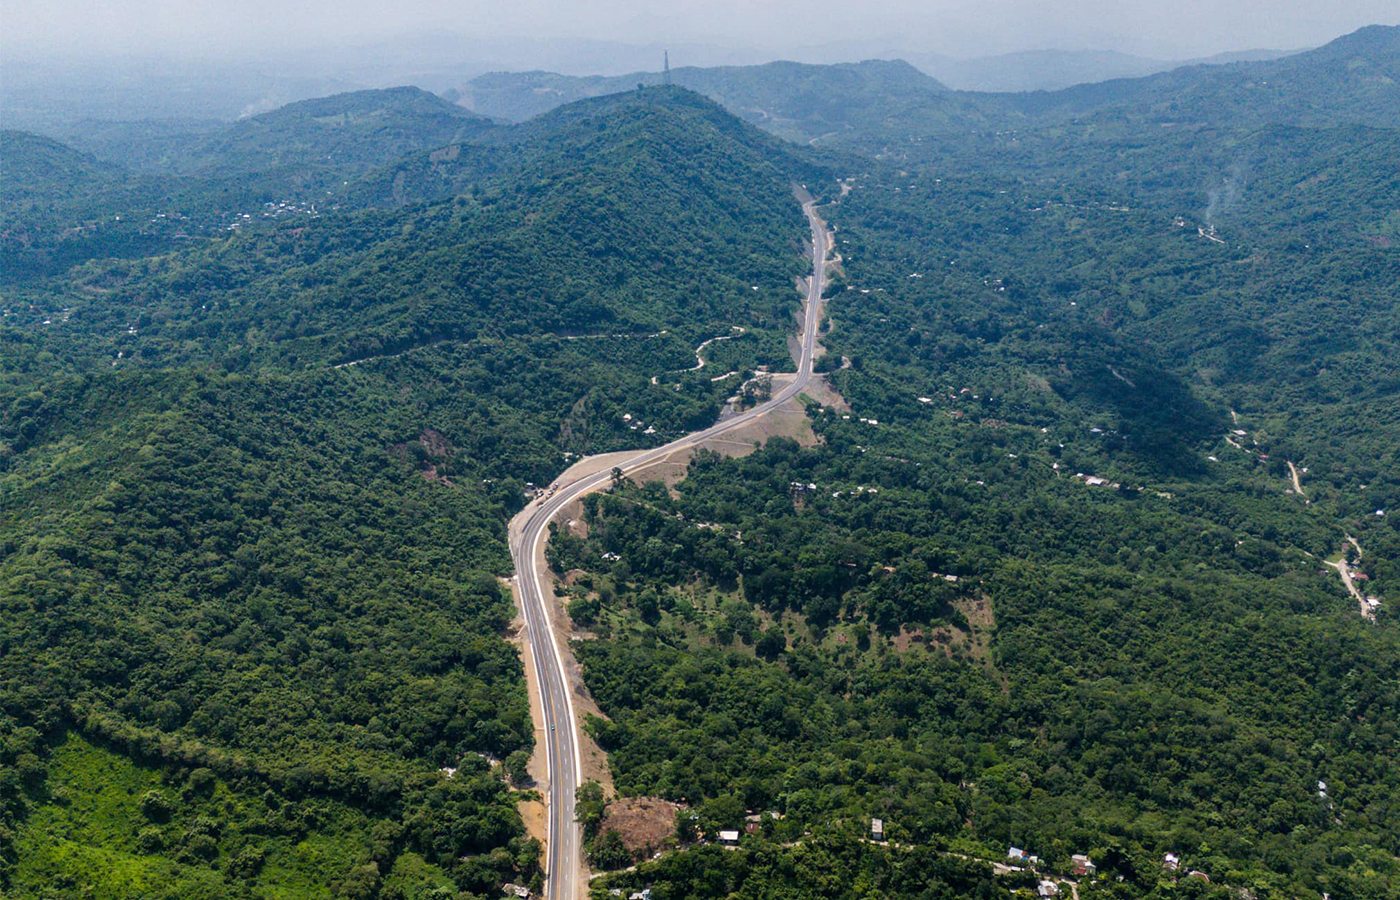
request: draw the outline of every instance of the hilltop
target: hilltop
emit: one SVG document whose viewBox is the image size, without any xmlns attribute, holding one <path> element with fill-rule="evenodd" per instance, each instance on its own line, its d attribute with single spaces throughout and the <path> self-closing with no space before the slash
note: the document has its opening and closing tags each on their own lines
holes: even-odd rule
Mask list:
<svg viewBox="0 0 1400 900">
<path fill-rule="evenodd" d="M 163 242 L 139 228 L 172 195 L 173 184 L 159 179 L 134 176 L 125 169 L 41 135 L 9 130 L 0 133 L 0 228 L 0 276 L 7 280 L 54 272 L 85 259 L 99 256 L 154 252 Z"/>
<path fill-rule="evenodd" d="M 333 206 L 352 182 L 408 154 L 486 135 L 495 124 L 416 87 L 346 93 L 297 103 L 216 128 L 156 122 L 90 123 L 91 143 L 106 159 L 39 135 L 6 131 L 0 156 L 10 177 L 0 202 L 6 280 L 50 275 L 82 259 L 106 256 L 132 258 L 221 234 L 251 218 Z"/>
<path fill-rule="evenodd" d="M 19 204 L 52 202 L 78 194 L 89 195 L 109 190 L 122 183 L 126 174 L 121 168 L 44 136 L 16 130 L 0 130 L 0 162 L 6 175 L 0 186 L 0 202 L 9 207 Z"/>
<path fill-rule="evenodd" d="M 102 295 L 80 303 L 73 323 L 99 334 L 117 333 L 135 314 L 153 321 L 135 342 L 122 339 L 132 363 L 238 358 L 247 351 L 246 334 L 263 333 L 255 358 L 337 362 L 454 335 L 527 333 L 594 328 L 605 321 L 622 330 L 658 330 L 681 302 L 691 316 L 716 317 L 723 297 L 744 298 L 730 279 L 718 296 L 691 297 L 657 294 L 655 276 L 716 284 L 716 271 L 742 271 L 758 260 L 786 259 L 796 236 L 780 237 L 791 213 L 790 184 L 817 170 L 788 153 L 772 138 L 695 93 L 679 88 L 655 88 L 582 102 L 520 126 L 491 132 L 491 141 L 414 155 L 359 185 L 363 200 L 416 202 L 395 211 L 347 212 L 234 232 L 202 246 L 137 265 L 94 265 L 74 273 L 79 284 L 104 284 Z M 197 300 L 206 290 L 202 272 L 223 271 L 220 311 L 210 314 Z"/>
<path fill-rule="evenodd" d="M 781 136 L 801 141 L 839 131 L 879 129 L 884 121 L 914 114 L 951 122 L 964 111 L 944 85 L 903 61 L 870 60 L 856 63 L 823 65 L 777 62 L 757 66 L 683 67 L 671 71 L 673 83 L 699 92 L 717 101 L 732 113 Z M 661 73 L 642 73 L 613 77 L 572 77 L 543 72 L 495 73 L 479 76 L 460 91 L 461 103 L 481 113 L 517 121 L 534 116 L 569 101 L 628 90 L 640 84 L 653 86 L 663 81 Z"/>
<path fill-rule="evenodd" d="M 673 183 L 679 174 L 712 159 L 726 158 L 726 166 L 746 175 L 783 169 L 788 179 L 816 178 L 818 169 L 792 146 L 745 122 L 703 94 L 681 87 L 655 86 L 600 95 L 555 107 L 524 122 L 481 133 L 472 140 L 409 155 L 365 176 L 346 193 L 345 201 L 352 205 L 393 205 L 439 199 L 527 172 L 562 177 L 575 169 L 580 152 L 590 166 L 596 166 L 603 181 L 613 181 L 619 173 L 647 166 L 646 179 Z"/>
<path fill-rule="evenodd" d="M 415 86 L 388 89 L 359 91 L 299 102 L 234 123 L 222 131 L 196 139 L 170 162 L 175 170 L 185 174 L 209 174 L 214 171 L 239 173 L 291 167 L 323 167 L 339 170 L 363 170 L 411 152 L 440 146 L 490 129 L 490 122 Z"/>
<path fill-rule="evenodd" d="M 932 54 L 911 54 L 906 57 L 910 62 L 954 89 L 985 92 L 1018 92 L 1061 89 L 1078 84 L 1099 82 L 1115 79 L 1141 77 L 1190 65 L 1216 65 L 1242 61 L 1272 59 L 1287 55 L 1285 51 L 1259 50 L 1232 52 L 1195 60 L 1173 61 L 1143 57 L 1114 51 L 1031 50 L 969 59 L 958 59 Z"/>
</svg>

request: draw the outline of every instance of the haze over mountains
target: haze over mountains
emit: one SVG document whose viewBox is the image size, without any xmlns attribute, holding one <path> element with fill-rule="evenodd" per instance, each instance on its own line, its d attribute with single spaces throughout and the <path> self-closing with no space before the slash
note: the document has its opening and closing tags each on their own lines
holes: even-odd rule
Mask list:
<svg viewBox="0 0 1400 900">
<path fill-rule="evenodd" d="M 656 71 L 667 50 L 678 66 L 758 65 L 772 58 L 761 51 L 677 42 L 642 45 L 603 41 L 523 39 L 476 40 L 458 35 L 423 32 L 364 45 L 305 50 L 290 58 L 262 58 L 253 53 L 243 60 L 197 62 L 176 57 L 123 57 L 59 62 L 41 57 L 5 59 L 5 80 L 0 90 L 0 127 L 40 130 L 62 137 L 74 134 L 72 123 L 156 119 L 224 121 L 254 115 L 292 102 L 351 90 L 412 84 L 440 94 L 458 90 L 481 74 L 509 71 L 548 71 L 574 76 L 624 76 L 632 72 Z M 1144 75 L 1188 64 L 1282 55 L 1281 51 L 1242 51 L 1207 60 L 1162 61 L 1119 52 L 1046 50 L 963 58 L 894 47 L 890 42 L 842 43 L 820 46 L 790 54 L 793 61 L 823 64 L 871 58 L 905 59 L 956 90 L 995 91 L 1054 89 L 1077 83 Z"/>
<path fill-rule="evenodd" d="M 1189 67 L 1146 77 L 1030 94 L 987 94 L 954 91 L 907 63 L 878 61 L 824 66 L 774 62 L 760 67 L 678 68 L 670 73 L 674 82 L 705 93 L 754 123 L 793 139 L 839 142 L 848 129 L 867 136 L 878 119 L 882 135 L 892 130 L 914 135 L 1035 127 L 1098 115 L 1110 122 L 1125 113 L 1169 125 L 1243 125 L 1273 121 L 1319 124 L 1344 121 L 1388 125 L 1400 123 L 1400 74 L 1394 61 L 1400 45 L 1400 29 L 1375 27 L 1342 38 L 1316 50 L 1272 60 Z M 496 73 L 477 77 L 455 96 L 462 105 L 487 115 L 519 121 L 563 102 L 663 81 L 662 74 L 651 72 L 612 77 L 573 77 L 544 73 Z"/>
<path fill-rule="evenodd" d="M 1249 50 L 1220 54 L 1207 58 L 1179 60 L 1160 60 L 1113 51 L 1070 51 L 1049 49 L 1024 51 L 972 59 L 959 59 L 927 54 L 909 53 L 902 57 L 953 89 L 989 92 L 1011 92 L 1059 89 L 1082 83 L 1092 83 L 1121 78 L 1140 77 L 1192 65 L 1214 65 L 1279 58 L 1299 51 Z"/>
<path fill-rule="evenodd" d="M 1126 109 L 1164 124 L 1243 124 L 1272 121 L 1318 124 L 1342 121 L 1392 125 L 1400 115 L 1400 75 L 1393 62 L 1397 41 L 1395 28 L 1371 27 L 1314 50 L 1269 60 L 1194 65 L 1144 77 L 1020 95 L 956 91 L 903 60 L 818 65 L 787 62 L 712 68 L 676 67 L 671 76 L 675 84 L 695 89 L 765 129 L 795 140 L 838 141 L 852 128 L 864 135 L 894 131 L 917 135 L 1041 126 Z M 213 122 L 150 121 L 92 122 L 57 130 L 81 148 L 135 168 L 189 175 L 199 170 L 202 151 L 214 160 L 223 151 L 212 142 L 223 142 L 231 152 L 242 144 L 277 156 L 262 163 L 234 162 L 237 169 L 271 169 L 300 151 L 283 143 L 291 115 L 308 116 L 332 139 L 354 141 L 357 131 L 374 136 L 376 162 L 386 162 L 400 151 L 450 142 L 460 129 L 481 127 L 442 103 L 436 122 L 410 117 L 421 126 L 396 142 L 387 137 L 395 126 L 383 114 L 416 116 L 418 111 L 394 102 L 379 110 L 358 109 L 351 96 L 335 102 L 349 121 L 319 116 L 314 102 L 251 118 L 243 125 L 228 130 Z M 518 122 L 568 102 L 664 81 L 658 71 L 611 76 L 574 76 L 536 71 L 486 73 L 443 93 L 459 107 L 485 117 Z M 337 154 L 358 151 L 326 145 L 318 164 L 335 168 Z M 434 104 L 425 94 L 413 102 Z M 362 98 L 394 96 L 363 92 Z"/>
</svg>

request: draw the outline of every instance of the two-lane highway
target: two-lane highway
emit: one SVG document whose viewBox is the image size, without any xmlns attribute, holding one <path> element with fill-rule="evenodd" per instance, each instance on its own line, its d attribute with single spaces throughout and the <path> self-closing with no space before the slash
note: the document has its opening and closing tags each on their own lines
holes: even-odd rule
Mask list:
<svg viewBox="0 0 1400 900">
<path fill-rule="evenodd" d="M 548 774 L 548 834 L 546 898 L 550 900 L 576 900 L 579 896 L 580 833 L 575 818 L 575 793 L 581 778 L 581 760 L 574 704 L 552 620 L 552 588 L 543 553 L 550 523 L 566 506 L 586 494 L 611 484 L 611 469 L 557 485 L 550 495 L 527 506 L 512 523 L 511 550 L 516 573 L 516 595 L 522 608 L 541 700 Z M 719 435 L 741 428 L 798 395 L 811 379 L 828 250 L 827 229 L 815 210 L 815 202 L 803 192 L 803 207 L 812 232 L 813 270 L 805 306 L 800 358 L 795 377 L 770 400 L 711 427 L 650 450 L 641 451 L 617 465 L 625 475 L 635 473 L 683 449 L 696 447 Z"/>
</svg>

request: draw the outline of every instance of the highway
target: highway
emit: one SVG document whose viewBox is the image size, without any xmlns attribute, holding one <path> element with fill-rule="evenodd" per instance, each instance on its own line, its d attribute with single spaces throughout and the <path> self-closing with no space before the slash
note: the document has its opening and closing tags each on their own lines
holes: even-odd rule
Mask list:
<svg viewBox="0 0 1400 900">
<path fill-rule="evenodd" d="M 547 782 L 548 837 L 545 867 L 547 900 L 576 900 L 580 895 L 581 834 L 575 816 L 575 793 L 581 778 L 581 759 L 574 705 L 552 620 L 552 583 L 543 554 L 549 523 L 570 503 L 611 483 L 611 468 L 555 485 L 550 495 L 532 502 L 511 523 L 511 544 L 517 601 L 522 609 L 542 706 L 548 777 Z M 642 451 L 618 464 L 624 475 L 644 469 L 680 450 L 697 447 L 712 438 L 743 427 L 797 396 L 811 381 L 828 247 L 826 227 L 816 212 L 815 203 L 804 191 L 799 195 L 811 229 L 813 266 L 805 307 L 800 359 L 795 377 L 768 401 L 719 423 L 656 448 Z"/>
</svg>

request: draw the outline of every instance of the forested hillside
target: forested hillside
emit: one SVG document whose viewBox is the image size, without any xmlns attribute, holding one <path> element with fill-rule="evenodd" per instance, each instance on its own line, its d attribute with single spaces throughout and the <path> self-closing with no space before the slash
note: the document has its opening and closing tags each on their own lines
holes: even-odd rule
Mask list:
<svg viewBox="0 0 1400 900">
<path fill-rule="evenodd" d="M 150 253 L 166 244 L 152 228 L 142 228 L 162 205 L 170 189 L 154 179 L 134 177 L 128 171 L 40 135 L 10 130 L 0 132 L 0 168 L 5 174 L 0 186 L 0 282 L 11 282 L 38 274 L 53 274 L 90 258 L 136 253 Z"/>
<path fill-rule="evenodd" d="M 875 816 L 898 841 L 999 853 L 1007 845 L 1027 847 L 1064 873 L 1074 852 L 1112 861 L 1108 879 L 1082 896 L 1172 896 L 1160 859 L 1172 852 L 1226 886 L 1266 896 L 1387 896 L 1397 882 L 1394 799 L 1400 779 L 1388 749 L 1400 722 L 1400 655 L 1388 602 L 1370 623 L 1322 559 L 1338 557 L 1349 533 L 1366 549 L 1367 593 L 1392 596 L 1396 528 L 1374 512 L 1397 502 L 1395 251 L 1373 241 L 1376 208 L 1327 204 L 1304 228 L 1289 214 L 1328 194 L 1397 197 L 1395 186 L 1368 181 L 1394 150 L 1392 135 L 1359 149 L 1314 135 L 1285 153 L 1288 133 L 1260 138 L 1275 154 L 1258 162 L 1236 211 L 1219 216 L 1223 245 L 1175 221 L 1170 208 L 1055 202 L 1003 172 L 958 180 L 870 175 L 831 208 L 846 274 L 831 302 L 829 346 L 853 364 L 832 374 L 852 411 L 813 413 L 821 447 L 773 446 L 740 462 L 697 460 L 675 498 L 660 490 L 623 490 L 590 506 L 588 542 L 556 537 L 559 569 L 590 572 L 569 608 L 607 639 L 580 645 L 590 686 L 610 720 L 593 723 L 621 791 L 690 799 L 715 827 L 735 827 L 745 809 L 783 814 L 776 841 Z M 1287 462 L 1298 461 L 1305 494 L 1292 491 Z"/>
<path fill-rule="evenodd" d="M 1217 125 L 1246 126 L 1283 121 L 1314 126 L 1362 123 L 1400 127 L 1400 27 L 1369 26 L 1317 49 L 1279 59 L 1217 66 L 1192 66 L 1136 80 L 1121 80 L 1078 86 L 1058 92 L 1007 95 L 1018 107 L 1037 118 L 1079 116 L 1101 113 L 1147 122 L 1186 124 L 1206 122 Z"/>
<path fill-rule="evenodd" d="M 256 222 L 308 218 L 360 204 L 359 179 L 407 154 L 483 137 L 493 131 L 493 123 L 415 87 L 341 94 L 300 103 L 218 127 L 181 127 L 160 122 L 96 123 L 77 140 L 100 158 L 38 135 L 9 130 L 0 137 L 0 163 L 7 175 L 0 198 L 0 281 L 11 283 L 52 276 L 90 258 L 137 258 L 205 243 Z M 347 197 L 353 181 L 357 195 Z"/>
<path fill-rule="evenodd" d="M 815 445 L 775 440 L 741 460 L 700 453 L 674 485 L 614 482 L 550 540 L 585 685 L 604 715 L 587 717 L 616 794 L 588 784 L 578 802 L 597 898 L 651 889 L 653 899 L 1027 897 L 1045 876 L 1082 899 L 1384 900 L 1400 892 L 1400 297 L 1399 30 L 1375 27 L 1299 55 L 1023 96 L 954 93 L 904 63 L 676 69 L 676 86 L 528 73 L 476 79 L 467 111 L 416 89 L 335 95 L 215 129 L 149 129 L 131 157 L 151 178 L 34 135 L 4 135 L 0 428 L 0 888 L 8 897 L 479 898 L 510 882 L 540 889 L 539 848 L 521 820 L 534 734 L 511 623 L 506 521 L 580 455 L 659 444 L 713 423 L 727 397 L 759 368 L 786 369 L 806 232 L 793 183 L 813 191 L 836 237 L 821 337 L 828 406 L 804 395 Z M 631 802 L 662 810 L 661 837 L 630 847 L 616 828 Z M 1011 845 L 1038 857 L 1038 868 L 1005 866 Z M 710 350 L 725 376 L 693 367 L 701 344 Z"/>
<path fill-rule="evenodd" d="M 1013 845 L 1041 856 L 1043 873 L 1069 876 L 1072 854 L 1090 854 L 1103 877 L 1078 881 L 1080 896 L 1388 897 L 1400 882 L 1393 741 L 1400 725 L 1400 650 L 1394 632 L 1400 335 L 1396 310 L 1396 131 L 1349 125 L 1298 127 L 1302 117 L 1259 108 L 1238 127 L 1208 124 L 1150 139 L 1128 123 L 1105 130 L 1040 130 L 904 145 L 899 170 L 841 161 L 850 189 L 826 208 L 844 261 L 828 309 L 833 380 L 852 409 L 811 411 L 823 444 L 807 450 L 779 443 L 741 461 L 700 458 L 674 492 L 629 486 L 588 504 L 588 539 L 555 535 L 556 568 L 572 572 L 571 613 L 601 639 L 578 644 L 588 683 L 608 718 L 592 721 L 619 791 L 689 802 L 702 832 L 743 826 L 749 813 L 763 823 L 713 885 L 694 880 L 717 866 L 683 854 L 608 882 L 671 896 L 761 895 L 776 870 L 817 864 L 846 886 L 866 879 L 901 897 L 892 875 L 916 857 L 844 854 L 877 816 L 896 845 L 998 859 Z M 1349 595 L 1333 564 L 1367 575 L 1360 590 L 1380 605 Z M 890 132 L 862 135 L 868 146 L 895 146 Z"/>
<path fill-rule="evenodd" d="M 571 455 L 658 439 L 714 417 L 722 388 L 697 375 L 680 392 L 651 385 L 651 375 L 691 365 L 695 343 L 742 323 L 735 363 L 782 365 L 804 223 L 790 183 L 813 170 L 775 151 L 773 141 L 687 91 L 654 89 L 535 126 L 499 152 L 531 155 L 485 189 L 433 205 L 252 223 L 184 251 L 143 259 L 92 261 L 50 279 L 27 279 L 4 321 L 3 604 L 0 650 L 4 878 L 12 895 L 182 896 L 417 897 L 440 885 L 486 897 L 507 881 L 538 884 L 537 844 L 527 839 L 514 805 L 533 740 L 518 653 L 505 637 L 514 610 L 497 577 L 508 574 L 504 522 L 523 503 L 526 480 L 547 481 Z M 127 793 L 114 795 L 98 773 L 117 770 Z M 656 423 L 645 438 L 628 421 Z"/>
<path fill-rule="evenodd" d="M 358 172 L 418 150 L 441 146 L 490 129 L 491 122 L 418 88 L 404 87 L 382 90 L 360 91 L 299 102 L 234 123 L 224 130 L 195 141 L 168 161 L 170 166 L 184 174 L 255 172 L 292 168 Z"/>
</svg>

